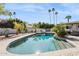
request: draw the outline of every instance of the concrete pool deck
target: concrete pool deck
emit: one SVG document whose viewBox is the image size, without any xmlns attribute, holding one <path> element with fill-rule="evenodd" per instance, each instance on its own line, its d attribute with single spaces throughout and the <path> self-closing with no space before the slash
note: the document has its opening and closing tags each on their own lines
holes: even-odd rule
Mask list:
<svg viewBox="0 0 79 59">
<path fill-rule="evenodd" d="M 40 53 L 40 54 L 31 54 L 29 55 L 30 56 L 30 55 L 33 55 L 33 56 L 79 56 L 79 41 L 72 41 L 67 39 L 68 42 L 76 46 L 72 48 L 68 48 L 68 49 L 57 50 L 57 51 L 50 51 L 50 52 Z M 23 37 L 34 34 L 34 33 L 29 33 L 30 34 L 26 33 L 26 34 L 21 34 L 21 35 L 19 35 L 19 37 L 16 37 L 11 39 L 5 39 L 5 40 L 2 40 L 0 41 L 0 54 L 1 56 L 17 56 L 18 54 L 12 54 L 12 53 L 10 53 L 6 49 L 9 43 L 11 43 L 11 42 Z M 79 39 L 79 37 L 77 37 L 77 39 Z M 26 56 L 29 56 L 26 54 Z M 76 38 L 76 37 L 75 37 Z"/>
</svg>

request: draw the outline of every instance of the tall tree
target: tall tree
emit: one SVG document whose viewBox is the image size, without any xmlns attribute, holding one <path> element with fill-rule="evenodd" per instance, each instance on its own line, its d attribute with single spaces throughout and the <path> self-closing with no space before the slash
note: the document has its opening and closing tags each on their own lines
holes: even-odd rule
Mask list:
<svg viewBox="0 0 79 59">
<path fill-rule="evenodd" d="M 12 11 L 11 13 L 10 11 L 8 15 L 10 16 L 10 20 L 11 19 L 13 14 L 12 15 Z"/>
<path fill-rule="evenodd" d="M 50 25 L 51 23 L 51 10 L 50 9 L 48 10 L 50 19 Z"/>
<path fill-rule="evenodd" d="M 55 25 L 55 8 L 52 8 L 53 16 L 53 20 Z"/>
<path fill-rule="evenodd" d="M 0 3 L 0 15 L 8 15 L 8 10 L 6 10 L 4 4 Z"/>
<path fill-rule="evenodd" d="M 5 9 L 5 4 L 1 3 L 0 4 L 0 15 L 8 16 L 9 15 L 9 11 Z"/>
<path fill-rule="evenodd" d="M 70 20 L 72 16 L 70 15 L 69 15 L 65 17 L 67 20 L 69 24 L 69 20 Z"/>
<path fill-rule="evenodd" d="M 55 12 L 56 19 L 56 23 L 54 24 L 57 24 L 57 18 L 58 12 Z"/>
<path fill-rule="evenodd" d="M 4 10 L 6 10 L 4 8 L 4 4 L 1 4 L 0 2 L 0 15 L 2 15 Z"/>
<path fill-rule="evenodd" d="M 14 17 L 16 20 L 16 12 L 13 12 Z"/>
</svg>

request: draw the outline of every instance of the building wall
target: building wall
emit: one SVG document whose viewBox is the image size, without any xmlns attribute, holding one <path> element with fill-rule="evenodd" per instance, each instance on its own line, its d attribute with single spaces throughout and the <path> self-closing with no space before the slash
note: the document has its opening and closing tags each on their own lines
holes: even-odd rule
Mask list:
<svg viewBox="0 0 79 59">
<path fill-rule="evenodd" d="M 66 26 L 69 26 L 69 29 L 66 28 L 67 31 L 71 31 L 71 32 L 75 31 L 79 31 L 79 24 L 70 24 Z"/>
</svg>

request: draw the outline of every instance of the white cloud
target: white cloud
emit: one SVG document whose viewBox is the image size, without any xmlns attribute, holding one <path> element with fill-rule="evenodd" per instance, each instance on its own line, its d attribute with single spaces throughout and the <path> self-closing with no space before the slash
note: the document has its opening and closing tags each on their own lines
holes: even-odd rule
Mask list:
<svg viewBox="0 0 79 59">
<path fill-rule="evenodd" d="M 40 6 L 36 5 L 23 5 L 17 8 L 14 8 L 18 10 L 29 11 L 33 12 L 40 11 L 44 10 L 44 8 Z"/>
<path fill-rule="evenodd" d="M 43 20 L 43 21 L 46 21 L 49 20 L 49 14 L 48 14 L 48 9 L 52 8 L 53 6 L 52 4 L 47 4 L 47 5 L 45 5 L 45 7 L 43 5 L 38 5 L 38 4 L 19 4 L 19 6 L 18 7 L 16 6 L 16 8 L 11 7 L 14 9 L 16 9 L 18 11 L 18 10 L 21 10 L 21 11 L 26 11 L 26 12 L 35 12 L 36 13 L 36 15 L 34 15 L 35 16 L 35 20 L 42 21 Z M 71 3 L 68 4 L 66 3 L 65 4 L 60 4 L 59 6 L 55 6 L 56 7 L 59 14 L 58 14 L 58 22 L 65 22 L 65 21 L 68 21 L 65 19 L 65 16 L 70 15 L 72 16 L 72 20 L 77 19 L 78 20 L 78 16 L 79 16 L 79 4 L 74 4 L 74 3 L 72 4 Z M 29 13 L 26 14 L 27 16 Z M 62 8 L 61 10 L 60 8 Z M 32 14 L 30 14 L 31 16 Z M 77 16 L 77 18 L 76 17 Z M 44 19 L 44 20 L 43 19 Z M 53 21 L 53 20 L 52 21 Z M 53 22 L 52 23 L 53 23 Z"/>
</svg>

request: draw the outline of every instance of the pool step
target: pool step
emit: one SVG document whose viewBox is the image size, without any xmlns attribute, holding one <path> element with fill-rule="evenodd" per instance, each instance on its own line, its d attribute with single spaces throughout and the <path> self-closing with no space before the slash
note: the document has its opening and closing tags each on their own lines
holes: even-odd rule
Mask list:
<svg viewBox="0 0 79 59">
<path fill-rule="evenodd" d="M 67 42 L 64 42 L 67 48 L 72 48 L 73 46 Z"/>
<path fill-rule="evenodd" d="M 55 50 L 57 50 L 58 47 L 55 40 L 53 40 L 54 46 L 55 46 Z"/>
<path fill-rule="evenodd" d="M 64 46 L 66 48 L 72 48 L 73 46 L 67 42 L 61 41 L 61 42 Z"/>
<path fill-rule="evenodd" d="M 60 46 L 60 49 L 65 49 L 66 48 L 64 44 L 60 41 L 58 41 L 58 45 Z"/>
<path fill-rule="evenodd" d="M 61 49 L 57 41 L 55 40 L 53 40 L 55 47 L 56 51 L 57 50 Z"/>
<path fill-rule="evenodd" d="M 66 41 L 61 41 L 64 47 L 67 48 L 68 48 L 68 47 L 65 42 Z"/>
<path fill-rule="evenodd" d="M 58 40 L 55 41 L 57 48 L 57 50 L 62 49 L 60 43 L 59 45 Z"/>
</svg>

